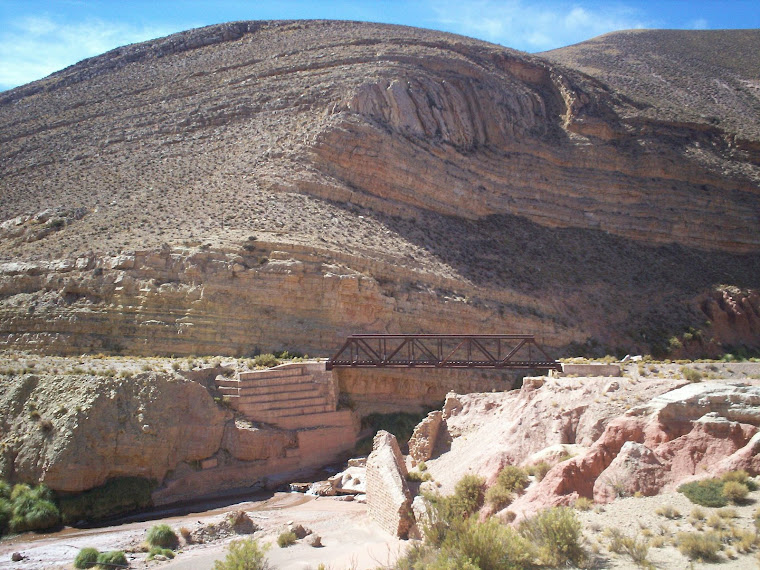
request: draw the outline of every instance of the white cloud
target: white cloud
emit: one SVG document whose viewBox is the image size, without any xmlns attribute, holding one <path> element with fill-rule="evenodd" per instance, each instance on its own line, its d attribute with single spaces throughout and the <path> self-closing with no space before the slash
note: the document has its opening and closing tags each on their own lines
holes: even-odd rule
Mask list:
<svg viewBox="0 0 760 570">
<path fill-rule="evenodd" d="M 7 89 L 39 79 L 84 59 L 123 45 L 147 40 L 166 35 L 176 30 L 158 27 L 140 27 L 95 19 L 73 24 L 59 22 L 50 16 L 30 16 L 17 19 L 0 34 L 0 89 Z"/>
<path fill-rule="evenodd" d="M 534 2 L 527 0 L 479 0 L 463 4 L 456 0 L 440 0 L 429 6 L 436 15 L 436 20 L 450 31 L 480 38 L 509 47 L 529 51 L 542 51 L 570 45 L 611 31 L 646 27 L 645 23 L 635 10 L 622 4 L 598 4 Z"/>
<path fill-rule="evenodd" d="M 686 26 L 687 29 L 700 30 L 709 29 L 708 21 L 704 18 L 698 18 L 688 23 Z"/>
</svg>

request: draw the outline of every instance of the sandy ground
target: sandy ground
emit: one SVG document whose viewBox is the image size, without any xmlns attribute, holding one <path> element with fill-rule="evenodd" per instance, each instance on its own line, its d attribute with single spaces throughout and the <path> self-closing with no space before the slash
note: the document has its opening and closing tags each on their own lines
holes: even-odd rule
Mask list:
<svg viewBox="0 0 760 570">
<path fill-rule="evenodd" d="M 233 536 L 203 544 L 183 546 L 172 562 L 145 562 L 146 554 L 138 551 L 149 527 L 160 522 L 168 524 L 176 530 L 183 526 L 192 530 L 202 525 L 217 524 L 223 520 L 227 512 L 244 509 L 256 524 L 263 529 L 253 534 L 263 544 L 270 544 L 268 559 L 276 569 L 316 569 L 320 563 L 334 570 L 349 568 L 358 570 L 374 568 L 392 561 L 405 548 L 405 543 L 389 535 L 368 517 L 365 504 L 342 501 L 333 498 L 284 493 L 277 493 L 269 500 L 258 503 L 240 503 L 216 510 L 156 521 L 130 523 L 115 527 L 81 530 L 68 528 L 56 533 L 35 535 L 27 534 L 0 543 L 0 567 L 28 570 L 70 568 L 76 554 L 82 547 L 94 547 L 102 551 L 120 549 L 126 551 L 132 568 L 211 569 L 214 561 L 224 559 L 229 542 L 242 537 Z M 290 522 L 299 523 L 322 537 L 323 548 L 314 548 L 301 541 L 288 548 L 278 548 L 276 538 Z M 21 552 L 25 558 L 22 562 L 11 562 L 12 552 Z"/>
<path fill-rule="evenodd" d="M 606 505 L 597 505 L 594 509 L 578 513 L 583 525 L 588 548 L 600 558 L 598 567 L 613 569 L 636 568 L 629 556 L 616 554 L 608 550 L 610 540 L 606 529 L 612 528 L 617 529 L 627 536 L 652 541 L 656 536 L 664 539 L 663 547 L 649 547 L 648 559 L 656 568 L 666 570 L 722 568 L 729 569 L 760 569 L 760 560 L 756 551 L 745 555 L 736 552 L 736 558 L 730 558 L 725 554 L 736 549 L 730 547 L 721 552 L 719 561 L 711 563 L 692 562 L 674 546 L 673 541 L 679 532 L 697 532 L 696 519 L 691 515 L 697 506 L 680 493 L 664 493 L 653 497 L 623 498 Z M 745 505 L 728 507 L 735 510 L 737 517 L 723 520 L 725 524 L 733 524 L 738 528 L 754 531 L 752 519 L 760 500 L 760 490 L 751 493 Z M 667 518 L 656 511 L 665 506 L 672 506 L 680 515 L 674 518 Z M 720 509 L 699 507 L 708 519 Z M 709 526 L 703 521 L 703 531 Z"/>
</svg>

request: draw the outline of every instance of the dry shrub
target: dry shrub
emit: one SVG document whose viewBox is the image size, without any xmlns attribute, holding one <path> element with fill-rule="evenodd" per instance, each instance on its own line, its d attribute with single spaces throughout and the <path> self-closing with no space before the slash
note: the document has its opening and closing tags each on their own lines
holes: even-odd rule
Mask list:
<svg viewBox="0 0 760 570">
<path fill-rule="evenodd" d="M 721 547 L 721 543 L 719 535 L 715 532 L 699 533 L 688 532 L 677 534 L 676 544 L 679 550 L 683 554 L 691 560 L 716 561 L 719 559 L 718 553 Z"/>
<path fill-rule="evenodd" d="M 520 533 L 539 549 L 539 557 L 543 564 L 555 567 L 569 564 L 582 565 L 585 561 L 586 555 L 581 546 L 581 524 L 573 510 L 566 507 L 555 507 L 543 511 L 534 517 L 522 522 L 519 526 Z"/>
<path fill-rule="evenodd" d="M 746 484 L 735 481 L 726 481 L 723 485 L 722 494 L 727 500 L 734 504 L 744 501 L 749 493 L 749 489 Z"/>
</svg>

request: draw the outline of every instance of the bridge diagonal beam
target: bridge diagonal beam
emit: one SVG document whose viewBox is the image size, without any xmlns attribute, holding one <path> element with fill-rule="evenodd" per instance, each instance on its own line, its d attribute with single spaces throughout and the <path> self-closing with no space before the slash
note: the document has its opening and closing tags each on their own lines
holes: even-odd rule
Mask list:
<svg viewBox="0 0 760 570">
<path fill-rule="evenodd" d="M 524 345 L 528 343 L 528 339 L 522 339 L 515 348 L 514 348 L 508 353 L 506 357 L 501 360 L 499 364 L 502 366 L 506 365 L 510 360 Z"/>
<path fill-rule="evenodd" d="M 398 346 L 391 354 L 387 356 L 384 362 L 386 363 L 392 361 L 393 357 L 397 354 L 406 346 L 409 341 L 409 339 L 404 339 Z"/>
<path fill-rule="evenodd" d="M 440 366 L 446 366 L 447 363 L 451 361 L 454 354 L 465 344 L 466 340 L 462 340 L 461 342 L 442 359 L 441 358 Z"/>
<path fill-rule="evenodd" d="M 420 339 L 415 339 L 412 341 L 421 351 L 429 356 L 431 362 L 438 364 L 440 363 L 439 357 L 430 350 Z"/>
<path fill-rule="evenodd" d="M 478 338 L 471 339 L 472 344 L 478 348 L 484 355 L 490 361 L 495 361 L 496 359 L 485 347 Z"/>
<path fill-rule="evenodd" d="M 357 350 L 360 346 L 367 355 L 371 357 L 376 363 L 381 363 L 383 360 L 377 352 L 371 347 L 369 345 L 365 339 L 357 339 Z M 358 359 L 358 349 L 357 351 L 357 361 Z"/>
</svg>

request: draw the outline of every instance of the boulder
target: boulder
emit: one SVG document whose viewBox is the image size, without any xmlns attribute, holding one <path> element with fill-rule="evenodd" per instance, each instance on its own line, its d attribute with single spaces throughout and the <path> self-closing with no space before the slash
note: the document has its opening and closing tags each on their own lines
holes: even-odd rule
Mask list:
<svg viewBox="0 0 760 570">
<path fill-rule="evenodd" d="M 361 494 L 366 492 L 366 466 L 349 466 L 347 469 L 329 478 L 328 481 L 337 493 L 342 493 Z"/>
</svg>

